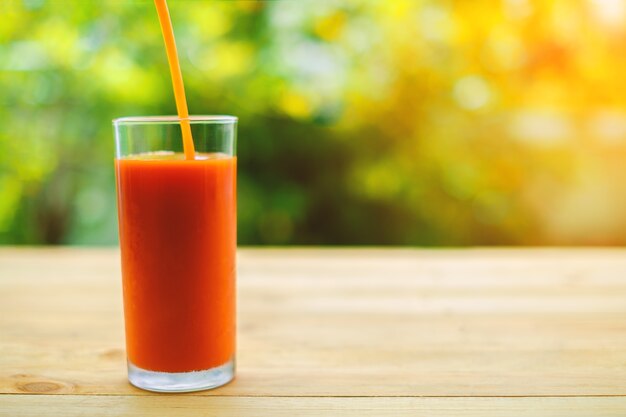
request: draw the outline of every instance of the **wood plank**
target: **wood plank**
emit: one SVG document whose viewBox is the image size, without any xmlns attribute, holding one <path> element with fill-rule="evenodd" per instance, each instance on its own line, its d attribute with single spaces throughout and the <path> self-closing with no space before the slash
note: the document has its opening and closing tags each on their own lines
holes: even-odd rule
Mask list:
<svg viewBox="0 0 626 417">
<path fill-rule="evenodd" d="M 422 396 L 626 395 L 626 281 L 626 250 L 462 250 L 440 251 L 402 250 L 269 250 L 247 249 L 239 252 L 239 325 L 238 376 L 235 382 L 221 389 L 193 394 L 199 396 Z M 0 249 L 0 393 L 148 395 L 126 383 L 119 259 L 116 249 Z"/>
<path fill-rule="evenodd" d="M 263 416 L 298 416 L 302 417 L 328 415 L 349 417 L 376 416 L 418 416 L 513 417 L 523 416 L 576 417 L 623 417 L 626 413 L 626 397 L 598 397 L 582 398 L 578 397 L 516 398 L 477 398 L 349 397 L 345 398 L 323 397 L 298 398 L 294 397 L 219 397 L 173 396 L 164 395 L 135 397 L 131 396 L 108 396 L 42 395 L 36 396 L 14 395 L 0 395 L 0 416 L 23 417 L 63 416 L 68 417 L 80 416 L 103 417 L 124 415 L 138 417 L 158 416 L 187 417 L 209 416 L 234 417 Z"/>
</svg>

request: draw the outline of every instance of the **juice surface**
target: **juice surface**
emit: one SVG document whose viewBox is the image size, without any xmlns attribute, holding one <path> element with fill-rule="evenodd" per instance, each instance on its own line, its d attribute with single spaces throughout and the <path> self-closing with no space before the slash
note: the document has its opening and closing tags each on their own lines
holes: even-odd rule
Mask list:
<svg viewBox="0 0 626 417">
<path fill-rule="evenodd" d="M 127 354 L 132 364 L 147 370 L 166 372 L 183 372 L 207 369 L 222 365 L 233 358 L 235 349 L 235 262 L 236 240 L 236 158 L 220 154 L 198 154 L 195 160 L 185 160 L 184 154 L 160 153 L 139 155 L 115 160 L 116 167 L 126 330 Z"/>
</svg>

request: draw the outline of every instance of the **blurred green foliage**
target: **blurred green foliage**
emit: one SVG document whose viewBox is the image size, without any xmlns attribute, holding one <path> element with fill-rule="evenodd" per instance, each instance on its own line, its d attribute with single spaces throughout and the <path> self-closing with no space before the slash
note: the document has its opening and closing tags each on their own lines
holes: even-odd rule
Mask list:
<svg viewBox="0 0 626 417">
<path fill-rule="evenodd" d="M 244 244 L 397 244 L 426 245 L 513 244 L 626 244 L 626 193 L 621 185 L 626 176 L 626 55 L 617 52 L 625 48 L 625 8 L 622 1 L 401 1 L 169 1 L 190 108 L 192 114 L 233 114 L 239 116 L 239 243 Z M 0 244 L 109 244 L 117 241 L 117 232 L 111 119 L 121 116 L 176 113 L 158 21 L 151 1 L 84 1 L 0 0 Z"/>
</svg>

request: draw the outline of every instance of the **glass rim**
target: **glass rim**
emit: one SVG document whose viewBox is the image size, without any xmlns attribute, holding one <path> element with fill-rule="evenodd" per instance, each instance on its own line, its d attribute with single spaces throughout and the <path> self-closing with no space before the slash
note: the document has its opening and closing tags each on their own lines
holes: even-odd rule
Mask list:
<svg viewBox="0 0 626 417">
<path fill-rule="evenodd" d="M 226 115 L 191 115 L 187 118 L 180 118 L 177 116 L 134 116 L 122 117 L 113 119 L 112 123 L 116 126 L 124 124 L 148 124 L 171 123 L 179 123 L 184 120 L 188 120 L 192 123 L 206 122 L 211 123 L 234 124 L 239 120 L 236 116 Z"/>
</svg>

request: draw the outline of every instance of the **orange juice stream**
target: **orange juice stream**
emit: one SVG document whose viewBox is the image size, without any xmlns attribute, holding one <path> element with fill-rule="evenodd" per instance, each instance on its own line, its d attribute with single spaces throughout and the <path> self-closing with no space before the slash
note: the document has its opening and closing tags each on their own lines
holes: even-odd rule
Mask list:
<svg viewBox="0 0 626 417">
<path fill-rule="evenodd" d="M 172 80 L 176 105 L 179 118 L 181 119 L 181 125 L 185 158 L 193 160 L 195 156 L 194 146 L 191 131 L 188 110 L 183 82 L 172 25 L 166 0 L 155 0 L 155 4 L 157 11 L 164 39 Z"/>
</svg>

